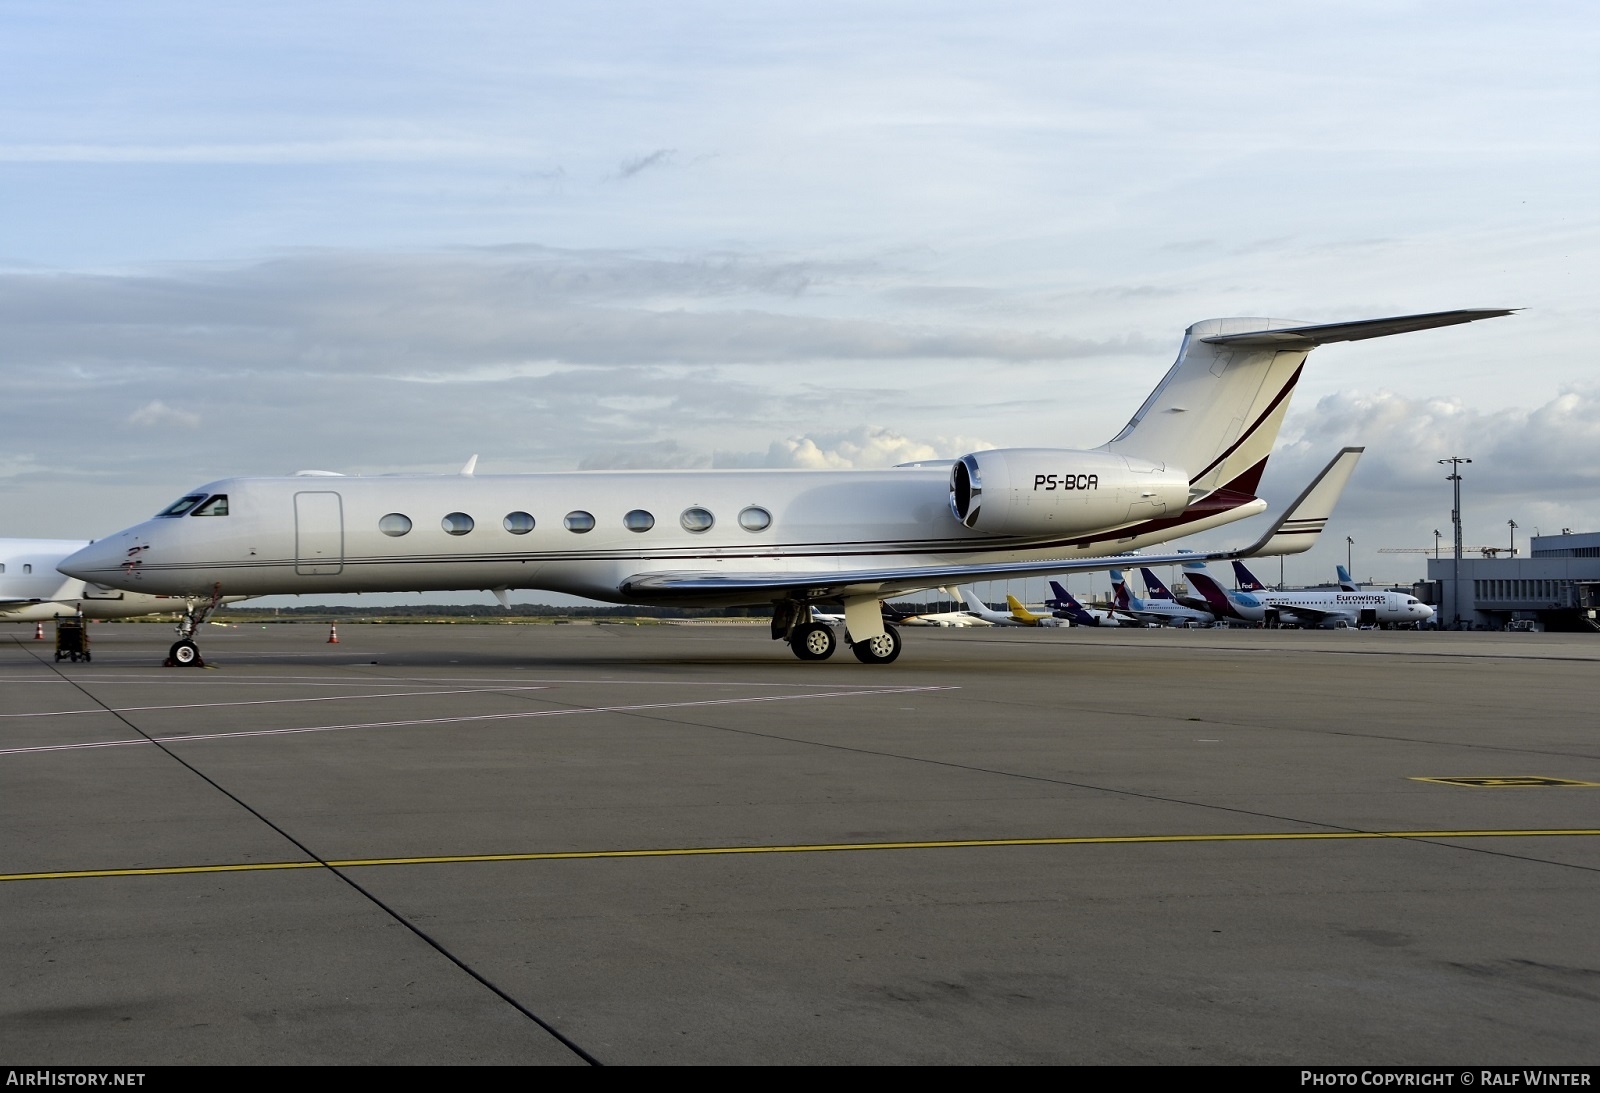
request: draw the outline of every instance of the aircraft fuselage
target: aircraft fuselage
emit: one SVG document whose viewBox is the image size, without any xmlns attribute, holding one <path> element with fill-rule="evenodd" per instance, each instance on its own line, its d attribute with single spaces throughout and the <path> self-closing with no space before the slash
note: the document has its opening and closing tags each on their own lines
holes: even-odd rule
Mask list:
<svg viewBox="0 0 1600 1093">
<path fill-rule="evenodd" d="M 622 591 L 623 581 L 653 572 L 762 573 L 846 571 L 881 565 L 950 565 L 1109 555 L 1171 538 L 1171 527 L 1137 535 L 1140 518 L 1155 504 L 1169 516 L 1184 511 L 1190 487 L 1183 471 L 1127 466 L 1130 461 L 1105 452 L 1053 452 L 1063 477 L 1039 482 L 1040 510 L 1028 515 L 1029 496 L 985 499 L 985 517 L 995 519 L 1004 502 L 1045 531 L 1022 535 L 968 527 L 952 512 L 948 465 L 869 471 L 619 471 L 510 475 L 305 476 L 223 479 L 195 489 L 187 510 L 156 517 L 98 542 L 72 559 L 72 572 L 125 588 L 176 595 L 339 593 L 493 588 L 549 590 L 613 602 L 687 601 L 682 595 Z M 768 602 L 773 596 L 736 592 L 694 597 L 704 605 Z M 1265 506 L 1258 502 L 1201 519 L 1182 533 L 1254 514 Z M 1060 488 L 1075 462 L 1093 468 L 1075 473 L 1073 490 Z"/>
</svg>

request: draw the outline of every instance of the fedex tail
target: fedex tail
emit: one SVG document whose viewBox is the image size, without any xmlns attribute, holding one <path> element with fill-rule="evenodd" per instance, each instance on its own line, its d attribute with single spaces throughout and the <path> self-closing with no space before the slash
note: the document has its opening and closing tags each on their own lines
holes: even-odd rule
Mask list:
<svg viewBox="0 0 1600 1093">
<path fill-rule="evenodd" d="M 1236 578 L 1236 582 L 1240 590 L 1248 592 L 1255 592 L 1266 591 L 1267 587 L 1249 571 L 1241 561 L 1235 560 L 1232 564 Z"/>
</svg>

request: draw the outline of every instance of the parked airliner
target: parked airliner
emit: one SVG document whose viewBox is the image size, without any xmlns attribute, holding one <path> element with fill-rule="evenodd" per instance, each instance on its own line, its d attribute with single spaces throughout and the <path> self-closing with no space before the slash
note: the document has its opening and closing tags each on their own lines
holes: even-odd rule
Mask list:
<svg viewBox="0 0 1600 1093">
<path fill-rule="evenodd" d="M 1115 438 L 1092 450 L 1024 448 L 975 451 L 952 461 L 859 471 L 610 471 L 479 476 L 473 458 L 459 475 L 301 476 L 223 479 L 192 490 L 147 521 L 87 546 L 62 564 L 65 572 L 91 582 L 197 598 L 196 621 L 219 596 L 469 589 L 540 589 L 618 603 L 714 606 L 771 605 L 773 638 L 786 640 L 802 660 L 826 659 L 838 645 L 833 629 L 810 618 L 813 602 L 843 601 L 850 649 L 864 663 L 890 663 L 901 653 L 900 633 L 880 617 L 879 599 L 945 584 L 1110 568 L 1106 559 L 1255 515 L 1266 508 L 1255 492 L 1307 355 L 1316 346 L 1465 323 L 1511 313 L 1485 308 L 1314 326 L 1267 319 L 1213 319 L 1190 326 L 1173 366 Z M 1275 528 L 1246 550 L 1199 555 L 1215 560 L 1308 549 L 1354 466 L 1356 450 L 1345 450 Z M 173 660 L 192 664 L 199 656 L 188 639 L 174 645 Z M 1195 555 L 1144 555 L 1140 564 L 1169 564 Z"/>
<path fill-rule="evenodd" d="M 1085 607 L 1058 582 L 1052 579 L 1049 583 L 1054 595 L 1052 599 L 1045 601 L 1047 606 L 1051 607 L 1058 618 L 1065 618 L 1080 626 L 1092 626 L 1119 627 L 1136 625 L 1132 620 L 1119 616 L 1115 612 Z"/>
<path fill-rule="evenodd" d="M 1167 594 L 1159 598 L 1143 599 L 1128 593 L 1126 606 L 1119 605 L 1117 611 L 1139 623 L 1183 627 L 1210 625 L 1217 620 L 1214 614 L 1177 603 L 1149 570 L 1143 570 L 1148 591 L 1156 588 Z M 1121 572 L 1113 569 L 1111 575 L 1114 582 L 1123 582 Z"/>
<path fill-rule="evenodd" d="M 1374 590 L 1340 591 L 1327 590 L 1239 592 L 1225 589 L 1206 572 L 1203 563 L 1185 566 L 1188 580 L 1208 601 L 1219 616 L 1253 622 L 1265 622 L 1268 627 L 1286 624 L 1313 628 L 1338 625 L 1421 626 L 1433 617 L 1434 609 L 1407 593 Z"/>
</svg>

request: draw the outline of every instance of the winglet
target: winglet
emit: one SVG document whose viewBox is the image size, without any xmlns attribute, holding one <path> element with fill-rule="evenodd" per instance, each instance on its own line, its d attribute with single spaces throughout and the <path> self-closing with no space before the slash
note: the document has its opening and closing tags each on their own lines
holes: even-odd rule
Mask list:
<svg viewBox="0 0 1600 1093">
<path fill-rule="evenodd" d="M 475 474 L 475 469 L 478 458 L 478 454 L 474 454 L 468 460 L 459 473 L 463 476 L 471 476 Z"/>
<path fill-rule="evenodd" d="M 1328 521 L 1365 448 L 1351 447 L 1342 450 L 1288 508 L 1274 526 L 1255 544 L 1231 555 L 1235 557 L 1257 557 L 1300 553 L 1310 549 Z"/>
</svg>

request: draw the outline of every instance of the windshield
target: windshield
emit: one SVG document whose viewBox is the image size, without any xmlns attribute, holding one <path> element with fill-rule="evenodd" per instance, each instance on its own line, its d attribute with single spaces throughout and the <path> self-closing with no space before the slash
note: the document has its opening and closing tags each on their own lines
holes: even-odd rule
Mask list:
<svg viewBox="0 0 1600 1093">
<path fill-rule="evenodd" d="M 206 495 L 201 494 L 184 496 L 167 508 L 157 514 L 157 518 L 166 517 L 175 517 L 184 515 L 197 504 L 204 500 Z"/>
<path fill-rule="evenodd" d="M 213 496 L 203 504 L 194 509 L 190 516 L 228 516 L 228 497 L 224 494 L 213 495 Z"/>
</svg>

